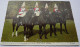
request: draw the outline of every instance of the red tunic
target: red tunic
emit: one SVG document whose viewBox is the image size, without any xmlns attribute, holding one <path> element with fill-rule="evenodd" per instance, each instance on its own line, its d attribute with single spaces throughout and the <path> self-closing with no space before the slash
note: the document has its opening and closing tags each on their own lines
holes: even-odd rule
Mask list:
<svg viewBox="0 0 80 47">
<path fill-rule="evenodd" d="M 21 12 L 21 8 L 20 7 L 19 12 Z M 20 13 L 19 15 L 21 15 Z"/>
<path fill-rule="evenodd" d="M 53 9 L 53 12 L 55 12 L 55 9 Z"/>
<path fill-rule="evenodd" d="M 53 12 L 55 12 L 55 9 L 53 9 Z M 57 11 L 60 12 L 60 10 Z"/>
<path fill-rule="evenodd" d="M 37 8 L 34 8 L 34 12 L 35 10 Z M 40 12 L 40 7 L 39 10 Z"/>
<path fill-rule="evenodd" d="M 53 11 L 54 12 L 56 12 L 54 8 Z M 60 13 L 60 10 L 57 11 Z"/>
</svg>

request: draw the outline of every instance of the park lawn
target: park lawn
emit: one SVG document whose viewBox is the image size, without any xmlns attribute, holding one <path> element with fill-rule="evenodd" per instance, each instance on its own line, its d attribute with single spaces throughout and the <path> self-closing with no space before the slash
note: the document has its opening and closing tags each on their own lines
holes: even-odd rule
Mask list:
<svg viewBox="0 0 80 47">
<path fill-rule="evenodd" d="M 64 29 L 64 25 L 62 26 L 63 28 L 63 32 L 62 30 L 63 34 L 60 34 L 60 24 L 58 23 L 57 22 L 56 27 L 57 33 L 56 31 L 57 35 L 58 36 L 54 36 L 54 32 L 51 38 L 50 36 L 50 32 L 49 28 L 50 28 L 48 24 L 46 26 L 46 31 L 49 33 L 47 35 L 48 39 L 45 39 L 43 34 L 42 40 L 41 38 L 40 40 L 39 38 L 39 33 L 38 35 L 39 30 L 39 26 L 37 25 L 34 26 L 34 30 L 33 31 L 34 35 L 30 37 L 28 41 L 25 42 L 78 42 L 77 34 L 76 31 L 74 21 L 70 20 L 67 20 L 67 30 L 69 33 L 70 34 L 66 34 L 64 31 L 65 27 Z M 18 30 L 18 36 L 16 37 L 17 36 L 12 37 L 12 31 L 13 33 L 12 24 L 12 19 L 6 19 L 4 25 L 2 37 L 1 41 L 4 42 L 24 42 L 24 32 L 23 34 L 24 29 L 23 26 L 20 26 Z M 27 35 L 28 37 L 28 34 Z"/>
</svg>

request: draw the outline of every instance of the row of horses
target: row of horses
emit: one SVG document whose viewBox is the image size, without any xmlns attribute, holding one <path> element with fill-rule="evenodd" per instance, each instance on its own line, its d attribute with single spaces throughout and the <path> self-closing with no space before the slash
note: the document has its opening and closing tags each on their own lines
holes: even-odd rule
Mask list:
<svg viewBox="0 0 80 47">
<path fill-rule="evenodd" d="M 51 13 L 48 9 L 42 8 L 39 16 L 35 16 L 34 11 L 33 9 L 29 9 L 24 17 L 16 18 L 13 19 L 13 24 L 12 22 L 13 26 L 13 31 L 14 33 L 15 25 L 16 27 L 16 35 L 17 37 L 17 32 L 20 25 L 21 27 L 21 24 L 24 28 L 24 41 L 28 40 L 29 37 L 26 38 L 26 28 L 27 30 L 30 29 L 30 34 L 28 35 L 32 36 L 33 34 L 33 29 L 35 25 L 39 25 L 39 38 L 42 39 L 43 34 L 44 34 L 46 40 L 47 38 L 47 36 L 46 29 L 45 29 L 47 24 L 51 25 L 50 26 L 50 36 L 52 36 L 53 31 L 55 36 L 57 35 L 56 32 L 56 26 L 55 28 L 56 24 L 56 23 L 60 23 L 60 34 L 62 34 L 62 24 L 64 24 L 66 33 L 68 34 L 66 26 L 66 17 L 67 13 L 66 10 L 65 10 L 58 12 L 53 12 Z M 54 27 L 54 31 L 52 27 L 52 25 Z M 12 37 L 14 35 L 12 32 Z M 18 25 L 16 26 L 16 23 Z M 44 31 L 44 33 L 42 32 L 43 31 Z M 43 26 L 43 30 L 42 29 Z"/>
</svg>

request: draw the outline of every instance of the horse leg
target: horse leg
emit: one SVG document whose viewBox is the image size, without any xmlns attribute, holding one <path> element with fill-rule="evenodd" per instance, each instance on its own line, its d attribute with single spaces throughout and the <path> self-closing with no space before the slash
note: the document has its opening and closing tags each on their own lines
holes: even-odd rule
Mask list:
<svg viewBox="0 0 80 47">
<path fill-rule="evenodd" d="M 52 30 L 53 32 L 52 26 L 50 23 L 50 36 L 52 36 Z"/>
<path fill-rule="evenodd" d="M 33 33 L 33 26 L 30 26 L 30 34 L 32 37 Z"/>
<path fill-rule="evenodd" d="M 47 33 L 45 27 L 47 26 L 45 25 L 44 24 L 43 28 L 45 36 L 45 39 L 47 39 Z"/>
<path fill-rule="evenodd" d="M 26 27 L 28 26 L 24 25 L 24 41 L 27 41 L 29 39 L 27 38 L 26 40 Z"/>
<path fill-rule="evenodd" d="M 62 34 L 62 23 L 60 23 L 60 34 Z"/>
<path fill-rule="evenodd" d="M 20 25 L 17 25 L 16 30 L 16 35 L 15 33 L 16 37 L 18 36 L 17 32 Z"/>
<path fill-rule="evenodd" d="M 14 35 L 15 23 L 13 23 L 13 27 L 12 38 Z"/>
<path fill-rule="evenodd" d="M 27 30 L 28 32 L 28 28 L 27 26 Z"/>
<path fill-rule="evenodd" d="M 57 36 L 56 31 L 56 27 L 55 29 L 56 24 L 53 24 L 54 28 L 54 32 L 53 30 L 55 36 Z"/>
<path fill-rule="evenodd" d="M 41 40 L 42 38 L 42 27 L 43 26 L 39 25 L 39 36 Z"/>
<path fill-rule="evenodd" d="M 67 31 L 66 24 L 67 23 L 64 23 L 65 29 L 67 34 L 69 34 Z"/>
</svg>

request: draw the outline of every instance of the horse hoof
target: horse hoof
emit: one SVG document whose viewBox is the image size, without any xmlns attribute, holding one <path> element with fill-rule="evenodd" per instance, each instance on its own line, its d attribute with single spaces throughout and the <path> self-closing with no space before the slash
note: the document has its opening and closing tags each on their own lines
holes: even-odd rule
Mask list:
<svg viewBox="0 0 80 47">
<path fill-rule="evenodd" d="M 28 39 L 28 38 L 23 40 L 26 42 Z"/>
<path fill-rule="evenodd" d="M 57 34 L 54 35 L 57 36 Z"/>
<path fill-rule="evenodd" d="M 17 38 L 17 35 L 16 36 Z"/>
<path fill-rule="evenodd" d="M 14 31 L 12 34 L 12 38 L 14 35 Z"/>
<path fill-rule="evenodd" d="M 67 31 L 66 34 L 69 34 Z"/>
<path fill-rule="evenodd" d="M 15 34 L 17 38 L 18 35 L 16 30 L 16 34 Z"/>
<path fill-rule="evenodd" d="M 49 36 L 52 37 L 52 35 Z"/>
<path fill-rule="evenodd" d="M 23 41 L 26 42 L 26 40 Z"/>
<path fill-rule="evenodd" d="M 26 38 L 24 38 L 24 41 L 26 41 Z"/>
<path fill-rule="evenodd" d="M 30 35 L 33 36 L 33 34 Z"/>
<path fill-rule="evenodd" d="M 42 39 L 41 36 L 40 39 Z"/>
<path fill-rule="evenodd" d="M 24 39 L 24 41 L 27 41 L 28 39 L 28 37 L 27 39 L 25 34 Z"/>
<path fill-rule="evenodd" d="M 28 40 L 28 39 L 29 38 L 25 39 Z"/>
<path fill-rule="evenodd" d="M 61 32 L 60 34 L 62 34 Z"/>
<path fill-rule="evenodd" d="M 45 39 L 48 39 L 46 36 Z"/>
<path fill-rule="evenodd" d="M 47 37 L 44 39 L 49 39 Z"/>
</svg>

